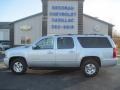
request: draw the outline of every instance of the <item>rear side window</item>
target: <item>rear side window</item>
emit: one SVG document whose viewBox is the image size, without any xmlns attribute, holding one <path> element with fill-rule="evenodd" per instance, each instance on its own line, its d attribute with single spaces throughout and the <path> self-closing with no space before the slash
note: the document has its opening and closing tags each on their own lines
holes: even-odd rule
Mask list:
<svg viewBox="0 0 120 90">
<path fill-rule="evenodd" d="M 57 40 L 57 48 L 60 49 L 69 49 L 74 48 L 74 43 L 72 38 L 70 37 L 59 37 Z"/>
<path fill-rule="evenodd" d="M 112 46 L 109 41 L 106 37 L 78 37 L 78 40 L 80 44 L 81 44 L 83 48 L 112 48 Z"/>
</svg>

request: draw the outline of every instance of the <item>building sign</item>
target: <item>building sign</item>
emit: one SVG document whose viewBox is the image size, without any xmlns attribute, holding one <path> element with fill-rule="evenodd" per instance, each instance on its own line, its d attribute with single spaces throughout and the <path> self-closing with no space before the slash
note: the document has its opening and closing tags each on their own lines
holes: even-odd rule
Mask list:
<svg viewBox="0 0 120 90">
<path fill-rule="evenodd" d="M 48 30 L 78 30 L 78 2 L 76 1 L 49 1 L 48 4 L 48 22 L 47 20 L 48 24 Z"/>
<path fill-rule="evenodd" d="M 20 25 L 20 30 L 23 31 L 29 31 L 33 28 L 31 26 L 27 25 L 22 25 L 21 27 Z"/>
</svg>

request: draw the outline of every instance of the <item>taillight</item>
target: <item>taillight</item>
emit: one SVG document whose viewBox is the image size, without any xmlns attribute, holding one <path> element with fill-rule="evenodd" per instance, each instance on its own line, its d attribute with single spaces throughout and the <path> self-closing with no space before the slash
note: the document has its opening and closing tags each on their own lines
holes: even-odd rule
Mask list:
<svg viewBox="0 0 120 90">
<path fill-rule="evenodd" d="M 113 58 L 116 58 L 118 53 L 118 49 L 117 48 L 113 48 Z"/>
</svg>

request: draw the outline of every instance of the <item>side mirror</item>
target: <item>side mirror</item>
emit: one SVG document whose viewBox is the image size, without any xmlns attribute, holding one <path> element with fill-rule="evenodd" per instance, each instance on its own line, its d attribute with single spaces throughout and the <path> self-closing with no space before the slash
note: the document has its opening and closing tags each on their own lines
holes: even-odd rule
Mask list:
<svg viewBox="0 0 120 90">
<path fill-rule="evenodd" d="M 36 49 L 36 47 L 38 46 L 34 45 L 33 44 L 32 49 Z"/>
</svg>

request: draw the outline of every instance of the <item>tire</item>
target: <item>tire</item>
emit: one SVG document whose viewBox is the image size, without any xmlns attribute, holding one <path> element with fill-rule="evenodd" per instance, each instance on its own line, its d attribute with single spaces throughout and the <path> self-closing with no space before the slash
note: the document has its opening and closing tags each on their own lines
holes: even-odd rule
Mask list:
<svg viewBox="0 0 120 90">
<path fill-rule="evenodd" d="M 93 59 L 88 59 L 84 61 L 81 66 L 82 72 L 86 77 L 93 77 L 97 75 L 99 71 L 99 64 Z"/>
<path fill-rule="evenodd" d="M 13 60 L 10 65 L 10 68 L 13 73 L 16 74 L 21 75 L 19 74 L 24 74 L 27 70 L 27 65 L 25 61 L 23 60 L 25 59 L 20 58 L 16 58 L 18 59 Z"/>
</svg>

